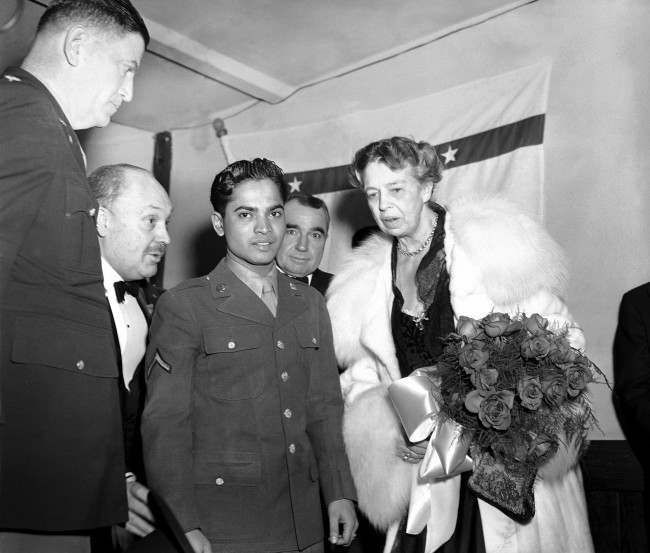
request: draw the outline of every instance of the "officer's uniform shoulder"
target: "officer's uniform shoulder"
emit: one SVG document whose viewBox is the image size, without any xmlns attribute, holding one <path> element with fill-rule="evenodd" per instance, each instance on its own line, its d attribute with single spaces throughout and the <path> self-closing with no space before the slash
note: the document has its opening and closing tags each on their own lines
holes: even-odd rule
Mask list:
<svg viewBox="0 0 650 553">
<path fill-rule="evenodd" d="M 31 84 L 9 73 L 5 73 L 0 78 L 0 102 L 3 107 L 17 109 L 23 108 L 49 110 L 51 103 L 45 94 Z"/>
</svg>

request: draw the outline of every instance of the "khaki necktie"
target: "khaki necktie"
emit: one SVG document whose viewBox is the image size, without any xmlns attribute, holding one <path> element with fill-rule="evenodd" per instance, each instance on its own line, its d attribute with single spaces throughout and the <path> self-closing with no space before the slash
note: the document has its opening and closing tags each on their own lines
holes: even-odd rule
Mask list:
<svg viewBox="0 0 650 553">
<path fill-rule="evenodd" d="M 264 282 L 262 290 L 262 295 L 261 299 L 265 304 L 273 315 L 275 318 L 277 309 L 277 297 L 274 290 L 272 285 L 268 282 Z"/>
</svg>

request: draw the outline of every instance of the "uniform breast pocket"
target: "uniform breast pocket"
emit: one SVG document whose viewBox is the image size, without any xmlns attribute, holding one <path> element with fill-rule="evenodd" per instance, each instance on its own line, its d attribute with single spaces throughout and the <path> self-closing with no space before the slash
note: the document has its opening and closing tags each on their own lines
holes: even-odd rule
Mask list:
<svg viewBox="0 0 650 553">
<path fill-rule="evenodd" d="M 201 381 L 197 385 L 206 387 L 212 397 L 226 401 L 236 401 L 255 398 L 261 395 L 266 383 L 266 378 L 264 366 L 269 361 L 264 359 L 264 354 L 262 350 L 263 337 L 259 328 L 253 325 L 227 326 L 210 327 L 203 330 L 203 345 L 206 358 L 206 362 L 197 375 Z M 273 354 L 267 350 L 266 355 Z"/>
<path fill-rule="evenodd" d="M 303 363 L 309 364 L 310 357 L 314 352 L 320 348 L 320 335 L 318 325 L 316 321 L 310 321 L 309 323 L 297 324 L 295 326 L 297 340 L 301 351 Z"/>
<path fill-rule="evenodd" d="M 96 211 L 95 203 L 91 197 L 84 183 L 71 176 L 66 186 L 65 211 L 63 217 L 63 231 L 61 235 L 62 246 L 60 249 L 62 253 L 62 262 L 70 277 L 76 281 L 78 273 L 97 275 L 100 265 L 99 249 L 94 218 Z"/>
</svg>

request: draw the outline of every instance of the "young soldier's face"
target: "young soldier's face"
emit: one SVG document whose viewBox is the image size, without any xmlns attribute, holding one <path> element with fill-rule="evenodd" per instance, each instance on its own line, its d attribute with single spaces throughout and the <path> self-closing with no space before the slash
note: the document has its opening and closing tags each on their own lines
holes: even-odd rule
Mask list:
<svg viewBox="0 0 650 553">
<path fill-rule="evenodd" d="M 218 235 L 225 237 L 229 253 L 243 263 L 255 266 L 272 264 L 280 245 L 285 229 L 283 202 L 282 197 L 277 185 L 269 179 L 247 180 L 236 185 L 226 206 L 224 217 L 215 211 L 212 217 L 213 226 Z"/>
</svg>

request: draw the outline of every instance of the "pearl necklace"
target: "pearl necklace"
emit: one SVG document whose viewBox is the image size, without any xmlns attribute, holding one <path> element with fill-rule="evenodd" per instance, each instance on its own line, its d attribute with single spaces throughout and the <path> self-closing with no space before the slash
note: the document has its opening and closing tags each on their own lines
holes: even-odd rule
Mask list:
<svg viewBox="0 0 650 553">
<path fill-rule="evenodd" d="M 416 250 L 412 251 L 407 250 L 400 245 L 399 240 L 397 243 L 397 249 L 399 253 L 403 255 L 408 257 L 412 257 L 421 253 L 424 249 L 428 247 L 431 242 L 437 227 L 438 217 L 437 213 L 434 213 L 433 220 L 432 229 L 430 233 L 427 237 L 422 243 Z"/>
</svg>

